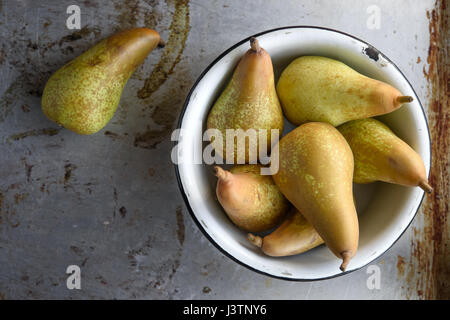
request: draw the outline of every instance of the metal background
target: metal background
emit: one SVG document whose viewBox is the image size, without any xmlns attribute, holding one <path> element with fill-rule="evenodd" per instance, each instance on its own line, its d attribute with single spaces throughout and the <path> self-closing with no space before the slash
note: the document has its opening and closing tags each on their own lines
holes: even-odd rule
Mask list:
<svg viewBox="0 0 450 320">
<path fill-rule="evenodd" d="M 324 299 L 416 299 L 449 298 L 449 226 L 447 217 L 449 201 L 448 64 L 448 9 L 446 0 L 420 0 L 240 1 L 173 0 L 121 1 L 26 1 L 2 0 L 0 6 L 0 299 Z M 288 25 L 313 25 L 332 28 L 349 33 L 373 45 L 393 60 L 412 84 L 427 111 L 433 145 L 431 183 L 436 191 L 426 198 L 412 225 L 391 249 L 374 262 L 381 270 L 381 289 L 370 290 L 366 283 L 369 275 L 364 268 L 343 277 L 317 282 L 293 282 L 278 280 L 252 272 L 223 255 L 203 236 L 188 214 L 179 191 L 170 154 L 172 146 L 170 135 L 174 128 L 187 93 L 204 68 L 226 49 L 243 38 L 265 30 Z M 137 26 L 155 28 L 166 42 L 166 47 L 156 49 L 136 71 L 124 90 L 118 111 L 106 128 L 93 136 L 81 136 L 60 128 L 45 117 L 40 109 L 40 98 L 47 79 L 53 72 L 100 40 L 118 31 Z M 81 290 L 67 290 L 65 269 L 73 263 L 81 267 Z M 66 29 L 67 6 L 77 4 L 81 10 L 81 30 Z M 380 29 L 369 29 L 366 25 L 371 13 L 366 10 L 371 4 L 381 8 Z"/>
</svg>

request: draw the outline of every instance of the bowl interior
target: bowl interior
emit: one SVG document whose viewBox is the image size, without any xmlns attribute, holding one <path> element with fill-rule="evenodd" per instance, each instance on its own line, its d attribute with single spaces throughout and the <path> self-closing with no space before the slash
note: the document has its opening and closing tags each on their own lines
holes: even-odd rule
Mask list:
<svg viewBox="0 0 450 320">
<path fill-rule="evenodd" d="M 340 262 L 324 245 L 303 254 L 289 257 L 277 258 L 268 257 L 246 240 L 246 233 L 232 224 L 217 201 L 215 194 L 216 177 L 212 174 L 212 166 L 201 162 L 202 137 L 208 112 L 228 81 L 236 64 L 249 47 L 248 41 L 243 40 L 220 56 L 202 75 L 191 92 L 180 120 L 181 135 L 178 140 L 176 157 L 180 186 L 193 216 L 210 240 L 227 254 L 239 262 L 251 268 L 272 276 L 296 280 L 313 280 L 326 278 L 341 274 L 339 268 Z M 411 86 L 396 66 L 380 53 L 371 58 L 366 54 L 366 50 L 373 50 L 364 42 L 339 32 L 313 27 L 292 27 L 270 31 L 257 36 L 261 46 L 272 56 L 276 81 L 284 68 L 294 59 L 303 55 L 318 55 L 340 60 L 364 75 L 389 83 L 398 89 L 405 95 L 413 96 L 415 100 L 392 113 L 378 118 L 384 122 L 401 138 L 417 151 L 424 161 L 427 172 L 429 172 L 430 154 L 429 138 L 426 120 L 418 98 Z M 404 232 L 414 217 L 423 197 L 422 189 L 377 182 L 365 185 L 354 185 L 354 190 L 359 218 L 360 232 L 359 250 L 348 266 L 347 272 L 363 267 L 385 252 Z M 286 121 L 285 133 L 295 128 Z"/>
</svg>

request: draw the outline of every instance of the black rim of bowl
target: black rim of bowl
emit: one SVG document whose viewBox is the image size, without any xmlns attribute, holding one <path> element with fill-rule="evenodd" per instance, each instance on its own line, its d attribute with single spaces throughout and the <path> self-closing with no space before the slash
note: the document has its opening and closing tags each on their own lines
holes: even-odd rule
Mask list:
<svg viewBox="0 0 450 320">
<path fill-rule="evenodd" d="M 255 37 L 281 30 L 292 29 L 318 29 L 341 34 L 354 39 L 366 45 L 380 55 L 389 63 L 394 66 L 411 88 L 417 98 L 417 101 L 421 109 L 426 124 L 430 149 L 429 147 L 430 166 L 431 164 L 431 141 L 427 117 L 419 98 L 410 82 L 397 66 L 395 63 L 394 63 L 380 51 L 367 42 L 347 33 L 334 29 L 316 26 L 311 26 L 306 25 L 302 26 L 291 26 L 281 27 L 264 31 L 245 38 L 232 46 L 223 52 L 211 63 L 207 66 L 197 79 L 188 94 L 186 98 L 178 120 L 177 129 L 181 128 L 185 112 L 189 103 L 193 92 L 199 83 L 211 68 L 226 55 L 237 47 L 249 41 L 251 37 Z M 326 277 L 309 279 L 303 278 L 295 278 L 279 276 L 271 274 L 255 268 L 247 264 L 236 258 L 224 249 L 210 237 L 197 218 L 191 207 L 182 183 L 179 172 L 178 165 L 174 163 L 178 185 L 185 203 L 192 218 L 197 226 L 211 243 L 223 254 L 237 263 L 257 273 L 274 278 L 284 280 L 302 282 L 319 281 L 334 278 L 348 274 L 361 269 L 367 266 L 390 250 L 394 244 L 398 241 L 409 227 L 416 216 L 422 204 L 425 194 L 424 192 L 414 215 L 408 224 L 395 241 L 383 252 L 379 254 L 362 266 L 348 271 L 342 272 Z M 175 140 L 173 146 L 177 145 Z"/>
</svg>

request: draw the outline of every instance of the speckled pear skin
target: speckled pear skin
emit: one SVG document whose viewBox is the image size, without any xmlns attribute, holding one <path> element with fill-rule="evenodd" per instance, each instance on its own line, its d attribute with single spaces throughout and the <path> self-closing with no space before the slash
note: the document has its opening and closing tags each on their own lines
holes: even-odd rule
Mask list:
<svg viewBox="0 0 450 320">
<path fill-rule="evenodd" d="M 240 61 L 235 69 L 231 79 L 213 106 L 207 118 L 207 129 L 219 129 L 223 138 L 221 146 L 214 140 L 212 144 L 217 151 L 222 146 L 222 154 L 224 159 L 227 160 L 226 153 L 226 129 L 241 129 L 245 131 L 249 129 L 262 130 L 266 131 L 268 152 L 270 151 L 271 143 L 271 129 L 278 129 L 280 137 L 284 126 L 282 111 L 275 88 L 273 68 L 271 58 L 269 54 L 263 49 L 259 47 L 256 39 L 252 39 L 252 48 L 247 51 Z M 234 163 L 248 163 L 250 159 L 258 159 L 259 139 L 256 148 L 256 155 L 253 151 L 253 148 L 246 145 L 245 150 L 245 154 L 238 154 L 237 149 L 237 143 L 234 143 Z"/>
<path fill-rule="evenodd" d="M 277 84 L 277 92 L 285 115 L 290 122 L 296 125 L 312 121 L 325 122 L 337 126 L 351 120 L 366 118 L 389 113 L 397 109 L 405 102 L 410 102 L 412 98 L 403 96 L 397 89 L 383 82 L 364 76 L 343 63 L 329 58 L 317 56 L 304 56 L 294 60 L 283 71 Z"/>
<path fill-rule="evenodd" d="M 136 28 L 115 34 L 105 39 L 56 71 L 49 79 L 44 89 L 41 103 L 44 114 L 51 120 L 79 134 L 87 135 L 95 133 L 102 129 L 112 118 L 118 106 L 124 86 L 133 72 L 144 60 L 147 56 L 159 43 L 161 37 L 155 30 L 143 28 Z"/>
<path fill-rule="evenodd" d="M 218 178 L 216 189 L 217 198 L 232 222 L 241 229 L 251 232 L 260 232 L 268 230 L 278 225 L 285 216 L 291 206 L 275 184 L 271 176 L 260 174 L 261 165 L 237 165 L 227 171 L 219 167 L 215 167 L 216 175 Z"/>
<path fill-rule="evenodd" d="M 427 182 L 426 170 L 423 162 L 419 155 L 407 144 L 393 133 L 390 128 L 383 123 L 375 119 L 371 119 L 355 120 L 342 125 L 337 128 L 346 139 L 353 151 L 355 166 L 353 179 L 355 183 L 368 183 L 376 181 L 381 181 L 408 186 L 418 186 Z"/>
<path fill-rule="evenodd" d="M 359 235 L 357 212 L 354 203 L 352 186 L 354 164 L 352 152 L 345 139 L 336 128 L 327 123 L 311 122 L 298 127 L 283 137 L 273 149 L 271 161 L 279 161 L 279 170 L 273 176 L 275 183 L 286 197 L 305 217 L 312 224 L 331 251 L 338 257 L 344 259 L 341 269 L 345 270 L 347 264 L 357 251 Z"/>
<path fill-rule="evenodd" d="M 322 239 L 312 225 L 312 224 L 307 221 L 299 211 L 293 208 L 288 214 L 280 226 L 277 227 L 273 232 L 263 237 L 251 234 L 248 235 L 248 240 L 257 246 L 267 255 L 276 257 L 296 255 L 307 251 L 324 243 Z"/>
</svg>

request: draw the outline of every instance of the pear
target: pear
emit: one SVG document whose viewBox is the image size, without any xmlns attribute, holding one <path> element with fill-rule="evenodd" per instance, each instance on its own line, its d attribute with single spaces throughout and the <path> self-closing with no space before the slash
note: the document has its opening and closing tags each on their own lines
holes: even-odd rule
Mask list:
<svg viewBox="0 0 450 320">
<path fill-rule="evenodd" d="M 278 162 L 279 166 L 278 172 L 272 172 L 274 181 L 284 195 L 305 217 L 313 226 L 328 247 L 335 255 L 343 260 L 340 270 L 344 271 L 357 250 L 359 237 L 358 219 L 353 197 L 352 182 L 354 165 L 352 152 L 344 137 L 331 124 L 316 122 L 309 122 L 298 127 L 283 137 L 273 148 L 270 162 Z"/>
<path fill-rule="evenodd" d="M 324 243 L 322 239 L 311 224 L 303 216 L 303 215 L 294 208 L 288 213 L 286 218 L 279 227 L 269 234 L 263 237 L 249 233 L 247 239 L 253 244 L 261 249 L 266 255 L 277 257 L 294 255 L 302 253 L 307 251 Z"/>
<path fill-rule="evenodd" d="M 251 37 L 250 42 L 251 47 L 240 60 L 234 71 L 231 79 L 213 106 L 207 118 L 207 129 L 217 129 L 221 134 L 221 139 L 210 136 L 213 148 L 229 163 L 239 164 L 248 163 L 255 163 L 259 158 L 259 147 L 262 141 L 267 148 L 267 154 L 269 154 L 272 142 L 271 135 L 271 129 L 278 129 L 281 136 L 284 122 L 282 111 L 275 88 L 273 68 L 270 55 L 264 49 L 260 47 L 257 39 Z M 245 143 L 245 147 L 239 150 L 234 137 L 229 136 L 228 140 L 230 154 L 227 158 L 226 148 L 227 142 L 226 129 L 241 129 L 242 131 L 236 132 L 237 140 L 245 139 L 247 130 L 252 129 L 255 133 L 254 138 Z M 230 156 L 234 150 L 234 159 Z"/>
<path fill-rule="evenodd" d="M 274 183 L 271 175 L 260 175 L 261 165 L 238 165 L 233 167 L 230 171 L 225 170 L 218 166 L 214 166 L 215 174 L 218 178 L 216 189 L 217 198 L 228 216 L 235 225 L 244 230 L 252 232 L 259 232 L 268 230 L 279 224 L 286 214 L 290 207 L 289 203 Z"/>
<path fill-rule="evenodd" d="M 277 91 L 285 115 L 290 122 L 296 125 L 313 121 L 326 122 L 336 126 L 351 120 L 366 118 L 389 113 L 397 109 L 403 104 L 414 99 L 409 96 L 404 96 L 395 88 L 383 82 L 364 76 L 343 63 L 329 58 L 317 56 L 304 56 L 293 60 L 283 71 L 277 84 Z"/>
<path fill-rule="evenodd" d="M 160 42 L 160 36 L 155 30 L 143 28 L 136 28 L 115 34 L 105 39 L 56 71 L 49 79 L 44 89 L 41 103 L 44 114 L 51 120 L 76 133 L 86 135 L 95 133 L 102 129 L 112 118 L 118 106 L 123 89 L 130 76 L 146 57 Z"/>
<path fill-rule="evenodd" d="M 393 133 L 390 128 L 378 120 L 370 118 L 370 119 L 355 120 L 344 124 L 337 128 L 346 139 L 350 146 L 353 152 L 355 164 L 353 179 L 355 183 L 367 183 L 375 181 L 381 181 L 408 186 L 419 186 L 426 192 L 431 193 L 432 189 L 428 183 L 424 164 L 421 158 L 412 148 Z"/>
</svg>

